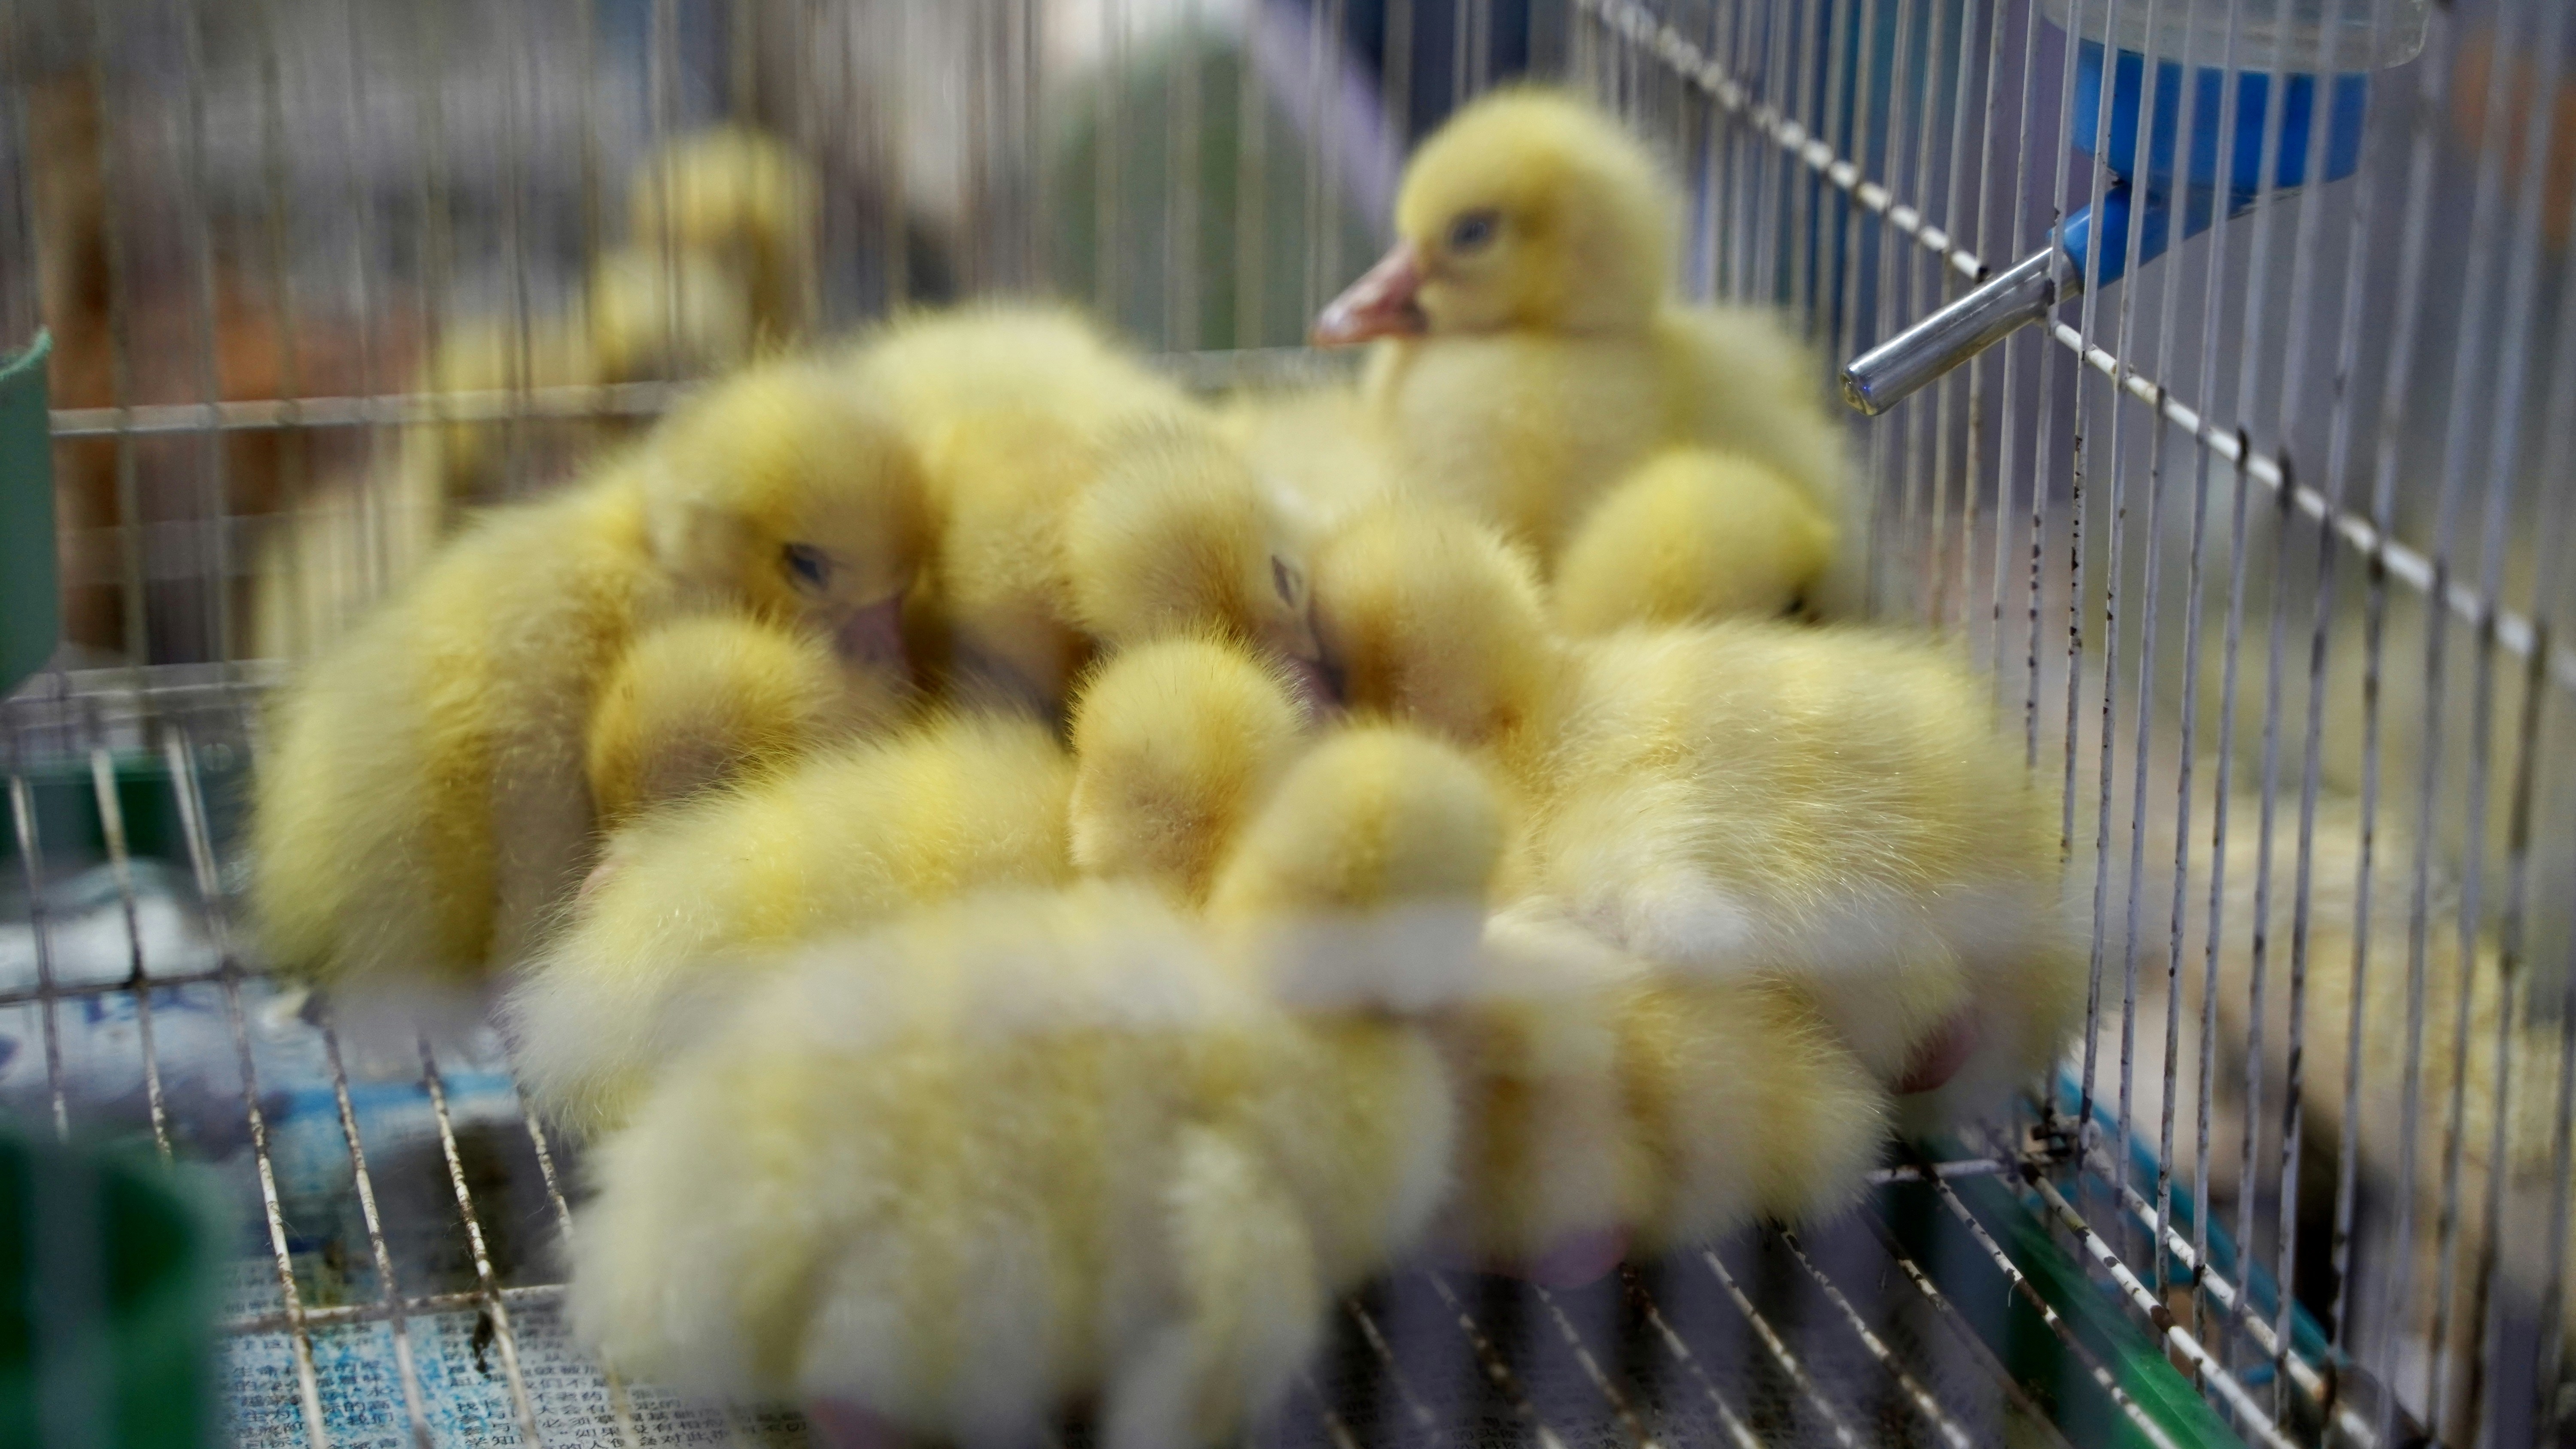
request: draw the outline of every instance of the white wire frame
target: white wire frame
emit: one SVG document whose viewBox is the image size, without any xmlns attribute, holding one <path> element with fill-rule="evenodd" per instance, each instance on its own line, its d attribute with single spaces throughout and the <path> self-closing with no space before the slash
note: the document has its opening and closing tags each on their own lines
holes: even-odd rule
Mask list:
<svg viewBox="0 0 2576 1449">
<path fill-rule="evenodd" d="M 2374 94 L 2373 133 L 2395 136 L 2402 165 L 2365 164 L 2350 192 L 2346 262 L 2301 286 L 2289 261 L 2322 255 L 2324 206 L 2270 207 L 2217 223 L 2198 268 L 2203 315 L 2197 340 L 2179 282 L 2088 292 L 2071 321 L 2053 318 L 1867 429 L 1858 443 L 1873 483 L 1874 603 L 1951 631 L 1993 670 L 2035 766 L 2059 776 L 2070 890 L 2091 895 L 2097 1029 L 2087 1031 L 2077 1105 L 2105 1103 L 2078 1160 L 2088 1170 L 2033 1179 L 2047 1214 L 2250 1438 L 2287 1443 L 2288 1425 L 2324 1412 L 2347 1443 L 2400 1435 L 2401 1413 L 2441 1434 L 2547 1421 L 2554 1411 L 2504 1401 L 2496 1337 L 2504 1325 L 2490 1291 L 2504 1244 L 2506 1113 L 2495 1111 L 2489 1180 L 2462 1186 L 2462 1104 L 2475 1061 L 2504 1096 L 2520 1036 L 2508 1006 L 2483 1060 L 2467 1048 L 2469 991 L 2447 1023 L 2426 1002 L 2446 925 L 2465 969 L 2532 975 L 2533 884 L 2570 835 L 2543 754 L 2575 657 L 2545 568 L 2508 586 L 2505 536 L 2527 520 L 2515 511 L 2516 450 L 2564 458 L 2564 432 L 2533 449 L 2512 399 L 2576 388 L 2576 354 L 2515 319 L 2530 317 L 2548 220 L 2537 214 L 2546 146 L 2511 152 L 2499 130 L 2510 109 L 2500 62 L 2475 155 L 2468 291 L 2481 320 L 2454 333 L 2453 373 L 2503 383 L 2484 428 L 2455 403 L 2438 475 L 2437 517 L 2428 538 L 2400 517 L 2406 412 L 2391 402 L 2419 373 L 2412 332 L 2426 295 L 2438 120 L 2434 112 L 2464 23 L 2435 15 L 2428 57 Z M 2074 44 L 2008 0 L 1606 1 L 1530 7 L 1531 43 L 1549 26 L 1571 75 L 1672 143 L 1693 188 L 1691 281 L 1731 301 L 1786 304 L 1832 358 L 1847 358 L 2042 243 L 2049 222 L 2107 178 L 2060 143 L 2071 123 Z M 205 17 L 180 7 L 185 99 L 198 121 L 181 151 L 182 235 L 193 237 L 193 401 L 139 401 L 129 394 L 133 321 L 110 284 L 117 400 L 57 411 L 62 440 L 107 440 L 123 502 L 154 439 L 193 440 L 199 486 L 215 500 L 194 523 L 118 529 L 118 584 L 130 599 L 156 577 L 152 548 L 199 562 L 192 575 L 218 619 L 241 572 L 219 440 L 245 432 L 383 438 L 406 424 L 488 418 L 514 431 L 521 421 L 652 415 L 686 382 L 422 394 L 388 389 L 386 370 L 362 358 L 353 393 L 224 398 L 213 360 L 213 261 L 207 247 Z M 240 994 L 255 969 L 227 947 L 206 983 L 225 993 L 281 1308 L 231 1326 L 240 1334 L 285 1334 L 306 1438 L 327 1442 L 313 1336 L 341 1325 L 384 1323 L 397 1361 L 404 1420 L 430 1436 L 411 1325 L 468 1308 L 492 1324 L 515 1432 L 540 1438 L 536 1403 L 518 1368 L 512 1311 L 543 1308 L 552 1284 L 504 1284 L 485 1250 L 445 1096 L 445 1073 L 425 1052 L 420 1073 L 472 1253 L 475 1285 L 463 1293 L 403 1294 L 382 1232 L 346 1069 L 323 1027 L 337 1107 L 380 1289 L 372 1303 L 312 1305 L 298 1280 L 269 1157 Z M 978 150 L 963 215 L 986 226 L 960 268 L 972 287 L 1022 286 L 1050 274 L 1045 191 L 1016 195 L 998 176 L 1036 151 L 1047 73 L 1037 55 L 1046 33 L 1032 3 L 972 7 L 969 126 L 1007 134 Z M 2358 901 L 2346 923 L 2355 982 L 2347 1021 L 2311 1024 L 2303 1008 L 2312 941 L 2329 648 L 2338 567 L 2364 581 L 2365 708 Z M 2338 1356 L 2330 1365 L 2293 1354 L 2289 1295 L 2265 1311 L 2241 1267 L 2288 1282 L 2297 1266 L 2299 1194 L 2289 1190 L 2312 1102 L 2298 1071 L 2311 1028 L 2343 1029 L 2333 1220 L 2335 1302 L 2321 1313 Z M 2442 745 L 2447 627 L 2424 629 L 2423 725 L 2409 752 L 2383 753 L 2380 705 L 2403 669 L 2388 662 L 2389 609 L 2412 601 L 2456 626 L 2475 650 L 2467 809 L 2474 818 L 2500 785 L 2511 839 L 2490 850 L 2485 821 L 2449 856 L 2430 820 L 2456 769 Z M 2403 1083 L 2394 1218 L 2374 1251 L 2361 1093 L 2374 884 L 2406 896 Z M 222 848 L 198 792 L 193 725 L 169 722 L 168 699 L 190 696 L 166 665 L 136 676 L 58 676 L 12 718 L 13 751 L 45 733 L 30 717 L 140 686 L 146 729 L 177 787 L 199 894 L 218 910 Z M 1207 382 L 1312 375 L 1296 350 L 1191 351 L 1215 294 L 1194 269 L 1166 265 L 1160 278 L 1136 277 L 1114 246 L 1095 245 L 1092 297 L 1114 316 L 1150 292 L 1150 339 Z M 1383 177 L 1370 192 L 1383 135 L 1306 168 L 1299 207 L 1300 303 L 1309 308 L 1366 258 L 1346 244 L 1353 214 L 1383 227 Z M 1490 80 L 1497 7 L 1385 5 L 1383 55 L 1408 55 L 1445 36 L 1452 96 Z M 2557 1094 L 2551 1202 L 2537 1248 L 2544 1263 L 2541 1401 L 2555 1382 L 2568 1160 L 2568 1062 L 2532 1089 Z M 672 0 L 647 10 L 643 137 L 683 129 L 683 22 L 704 17 Z M 1343 15 L 1338 5 L 1255 11 L 1254 27 L 1303 17 L 1269 53 L 1305 52 L 1288 83 L 1317 109 L 1346 77 L 1331 64 Z M 409 111 L 431 139 L 418 183 L 432 275 L 452 265 L 445 97 L 420 85 Z M 1198 192 L 1205 143 L 1193 120 L 1162 148 L 1164 257 L 1174 256 L 1213 205 Z M 1233 343 L 1261 344 L 1261 268 L 1242 239 L 1277 232 L 1263 189 L 1237 187 Z M 2550 6 L 2497 6 L 2499 41 L 2519 37 L 2541 57 L 2535 115 L 2560 87 L 2565 22 Z M 49 1103 L 68 1127 L 53 1020 L 89 989 L 57 986 L 36 920 L 36 979 L 10 1001 L 43 1019 Z M 834 44 L 798 56 L 799 73 L 847 64 L 863 29 L 896 24 L 906 7 L 805 6 Z M 136 905 L 107 746 L 79 743 L 130 922 Z M 527 218 L 499 219 L 507 298 L 522 352 L 535 312 Z M 583 236 L 601 230 L 600 86 L 576 98 Z M 1516 1392 L 1507 1356 L 1442 1280 L 1430 1279 L 1513 1412 L 1556 1434 Z M 875 288 L 861 310 L 907 296 L 916 279 L 900 217 L 879 223 Z M 1094 233 L 1119 238 L 1135 228 L 1121 212 L 1125 148 L 1096 144 Z M 370 274 L 378 203 L 352 200 L 350 282 L 371 321 L 384 280 Z M 341 5 L 351 113 L 364 131 L 372 70 L 353 61 L 382 21 L 355 3 Z M 2266 1045 L 2277 994 L 2276 842 L 2289 848 L 2287 1041 Z M 1650 1297 L 1644 1315 L 1675 1363 L 1697 1375 L 1730 1437 L 1753 1436 Z M 2414 770 L 2414 839 L 2377 825 L 2379 776 L 2387 759 Z M 1960 1422 L 1901 1363 L 1879 1356 L 1929 1434 L 1956 1443 Z M 1099 53 L 1134 65 L 1138 0 L 1092 7 Z M 2398 277 L 2391 338 L 2372 337 L 2363 259 L 2387 252 Z M 12 818 L 32 885 L 44 858 L 26 772 L 13 753 Z M 152 1129 L 169 1153 L 139 937 L 131 980 L 146 1047 Z M 2293 469 L 2305 400 L 2329 392 L 2321 467 Z M 1259 165 L 1276 119 L 1244 99 L 1236 162 Z M 1614 1372 L 1587 1372 L 1623 1432 L 1651 1438 Z M 2241 1136 L 2231 1190 L 2213 1104 L 2235 1086 Z M 2544 489 L 2534 533 L 2543 549 L 2566 540 L 2564 485 Z M 2362 1324 L 2430 1303 L 2430 1347 Z M 1796 1348 L 1735 1294 L 1774 1362 L 1797 1383 Z M 2244 1028 L 2221 1028 L 2222 975 L 2248 966 Z M 213 686 L 237 714 L 264 671 L 231 662 Z M 1837 1442 L 1857 1432 L 1831 1398 L 1805 1390 L 1811 1421 Z M 500 165 L 524 164 L 533 122 L 505 107 Z M 2469 1339 L 2446 1318 L 2463 1274 L 2483 1279 Z M 279 335 L 293 335 L 292 266 L 271 249 Z M 2211 1233 L 2232 1194 L 2238 1278 L 2215 1263 Z M 1175 104 L 1214 83 L 1200 58 L 1169 68 Z M 2292 542 L 2314 539 L 2313 600 L 2301 619 Z M 2141 1072 L 2136 1035 L 2161 999 L 2161 1062 Z M 2427 1034 L 2452 1041 L 2450 1082 L 2423 1082 Z M 1549 1308 L 1571 1351 L 1593 1371 L 1614 1360 Z M 570 1224 L 551 1152 L 526 1122 L 559 1223 Z M 1391 1343 L 1354 1303 L 1361 1337 L 1400 1387 Z M 2116 1166 L 2152 1137 L 2152 1187 L 2141 1192 Z M 2073 0 L 2077 21 L 2178 0 Z M 2166 480 L 2188 476 L 2188 536 L 2174 535 Z M 2248 622 L 2267 632 L 2257 688 L 2242 671 Z M 1420 68 L 1390 78 L 1380 97 L 1403 116 Z M 2275 345 L 2263 288 L 2290 293 L 2289 317 Z M 1095 122 L 1112 136 L 1123 123 L 1117 95 L 1097 91 Z M 2460 512 L 2483 493 L 2480 544 L 2464 548 Z M 2203 700 L 2204 644 L 2221 653 L 2214 710 Z M 1896 1259 L 1937 1311 L 1941 1289 L 1920 1264 Z M 2380 397 L 2351 381 L 2370 356 L 2385 364 Z M 2150 846 L 2171 853 L 2168 894 L 2148 878 Z M 2092 1371 L 2141 1428 L 2149 1423 L 2097 1362 Z M 2512 715 L 2502 768 L 2489 756 L 2498 712 Z M 613 1429 L 633 1431 L 622 1386 L 610 1385 Z M 2485 872 L 2502 877 L 2501 909 L 2481 913 Z M 2392 833 L 2404 858 L 2374 869 L 2372 848 Z M 1328 1437 L 1359 1432 L 1320 1396 Z M 138 658 L 153 656 L 139 615 L 124 633 Z M 2392 1388 L 2371 1401 L 2338 1386 L 2375 1378 Z M 283 186 L 271 173 L 268 224 L 283 225 Z M 0 284 L 0 317 L 24 315 L 23 296 Z M 2278 154 L 2279 109 L 2262 126 L 2265 158 Z M 2429 1295 L 2415 1282 L 2415 1248 L 2430 1251 Z M 2241 849 L 2256 839 L 2249 912 Z M 2350 14 L 2396 0 L 2325 0 Z M 2544 1027 L 2576 1012 L 2526 1005 Z M 910 163 L 886 144 L 899 193 Z M 1213 0 L 1183 7 L 1196 20 L 1224 9 Z M 2048 626 L 2066 625 L 2063 648 L 2043 647 Z M 2430 1206 L 2406 1186 L 2438 1178 Z M 2197 1072 L 2185 1073 L 2185 1038 L 2197 1043 Z M 438 330 L 438 308 L 423 307 L 423 328 Z"/>
</svg>

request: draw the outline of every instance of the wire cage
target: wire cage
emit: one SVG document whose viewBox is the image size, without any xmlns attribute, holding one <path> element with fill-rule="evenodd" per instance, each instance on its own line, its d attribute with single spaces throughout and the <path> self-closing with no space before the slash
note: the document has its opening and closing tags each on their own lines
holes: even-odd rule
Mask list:
<svg viewBox="0 0 2576 1449">
<path fill-rule="evenodd" d="M 1421 1267 L 1344 1303 L 1336 1339 L 1262 1437 L 1296 1442 L 2528 1444 L 2576 1433 L 2565 1323 L 2576 1033 L 2576 827 L 2562 559 L 2576 539 L 2576 14 L 2550 0 L 1950 0 L 565 0 L 554 2 L 27 0 L 0 16 L 0 350 L 50 329 L 63 648 L 1 707 L 13 859 L 0 893 L 0 1104 L 60 1131 L 136 1132 L 215 1175 L 244 1207 L 222 1373 L 233 1435 L 244 1444 L 802 1442 L 793 1414 L 693 1404 L 603 1375 L 564 1342 L 554 1250 L 580 1168 L 520 1107 L 496 1043 L 365 1061 L 270 979 L 238 919 L 240 785 L 257 765 L 260 698 L 288 661 L 390 587 L 464 507 L 525 493 L 755 345 L 833 334 L 904 304 L 1043 291 L 1083 300 L 1202 387 L 1335 373 L 1303 326 L 1382 242 L 1405 149 L 1467 96 L 1528 77 L 1593 93 L 1665 150 L 1687 194 L 1686 290 L 1781 308 L 1816 344 L 1819 378 L 2094 220 L 2103 237 L 2013 333 L 1851 434 L 1869 496 L 1869 608 L 1931 627 L 1991 674 L 1999 714 L 2059 799 L 2067 898 L 2091 930 L 2088 1030 L 2015 1115 L 1933 1150 L 1893 1152 L 1870 1203 L 1839 1223 L 1763 1231 L 1567 1290 Z M 679 264 L 648 158 L 728 124 L 776 137 L 819 178 L 802 293 L 763 298 L 756 269 L 709 278 Z M 2222 138 L 2254 179 L 2220 203 L 2168 177 L 2170 218 L 2134 197 L 2105 84 L 2169 133 Z M 438 480 L 405 472 L 425 436 L 446 439 Z"/>
</svg>

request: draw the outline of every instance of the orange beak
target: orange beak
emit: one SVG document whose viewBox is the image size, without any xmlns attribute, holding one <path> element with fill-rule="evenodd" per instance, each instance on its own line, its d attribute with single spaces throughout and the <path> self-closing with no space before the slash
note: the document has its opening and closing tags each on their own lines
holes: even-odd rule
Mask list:
<svg viewBox="0 0 2576 1449">
<path fill-rule="evenodd" d="M 1401 241 L 1321 312 L 1313 324 L 1309 338 L 1317 346 L 1347 346 L 1382 337 L 1420 335 L 1427 331 L 1427 320 L 1416 299 L 1423 282 L 1420 253 L 1411 241 Z"/>
</svg>

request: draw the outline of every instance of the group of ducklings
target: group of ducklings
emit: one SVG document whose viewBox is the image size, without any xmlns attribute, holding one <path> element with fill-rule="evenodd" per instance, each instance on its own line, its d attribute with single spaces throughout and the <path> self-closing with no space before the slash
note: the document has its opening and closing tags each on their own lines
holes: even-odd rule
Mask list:
<svg viewBox="0 0 2576 1449">
<path fill-rule="evenodd" d="M 1335 1294 L 1425 1247 L 1559 1280 L 1768 1217 L 1829 1214 L 1854 1199 L 1892 1126 L 1947 1121 L 2038 1071 L 2081 1016 L 2085 983 L 2059 917 L 2054 837 L 1974 678 L 1930 640 L 1780 615 L 1831 609 L 1843 467 L 1809 359 L 1765 314 L 1681 306 L 1668 290 L 1676 201 L 1642 145 L 1579 101 L 1521 89 L 1464 109 L 1408 170 L 1395 250 L 1318 321 L 1319 341 L 1380 341 L 1357 387 L 1202 405 L 1067 310 L 995 307 L 898 319 L 844 348 L 765 362 L 714 386 L 556 496 L 486 516 L 281 695 L 253 822 L 254 903 L 270 953 L 342 1002 L 496 985 L 523 1092 L 593 1156 L 570 1243 L 572 1322 L 613 1366 L 690 1391 L 806 1403 L 824 1424 L 872 1423 L 975 1442 L 1016 1437 L 1081 1401 L 1118 1446 L 1212 1441 L 1274 1401 L 1309 1351 Z"/>
</svg>

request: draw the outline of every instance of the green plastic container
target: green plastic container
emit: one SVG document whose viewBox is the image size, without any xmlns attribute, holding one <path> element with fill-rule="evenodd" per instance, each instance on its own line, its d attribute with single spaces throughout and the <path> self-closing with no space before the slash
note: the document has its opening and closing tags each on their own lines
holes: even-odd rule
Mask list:
<svg viewBox="0 0 2576 1449">
<path fill-rule="evenodd" d="M 31 348 L 0 363 L 0 693 L 5 693 L 44 665 L 59 643 L 60 619 L 47 381 L 50 336 L 40 330 Z"/>
<path fill-rule="evenodd" d="M 190 1178 L 159 1163 L 148 1147 L 62 1145 L 13 1123 L 0 1123 L 0 1445 L 66 1449 L 194 1449 L 213 1442 L 214 1264 L 221 1243 L 220 1214 Z"/>
</svg>

